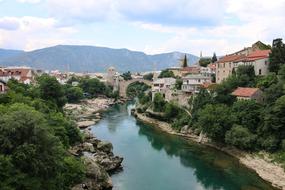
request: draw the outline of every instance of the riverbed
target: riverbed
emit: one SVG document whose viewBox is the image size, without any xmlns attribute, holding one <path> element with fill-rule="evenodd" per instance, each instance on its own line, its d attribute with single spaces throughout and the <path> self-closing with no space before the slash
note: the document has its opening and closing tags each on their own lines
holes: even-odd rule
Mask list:
<svg viewBox="0 0 285 190">
<path fill-rule="evenodd" d="M 269 184 L 260 178 L 257 174 L 241 165 L 238 160 L 222 152 L 190 141 L 183 138 L 167 134 L 150 126 L 138 122 L 135 118 L 130 115 L 130 110 L 133 104 L 115 105 L 105 113 L 103 118 L 99 123 L 92 127 L 92 132 L 100 139 L 112 142 L 115 154 L 124 157 L 123 167 L 123 171 L 116 174 L 112 175 L 114 190 L 210 190 L 273 190 L 274 188 Z"/>
</svg>

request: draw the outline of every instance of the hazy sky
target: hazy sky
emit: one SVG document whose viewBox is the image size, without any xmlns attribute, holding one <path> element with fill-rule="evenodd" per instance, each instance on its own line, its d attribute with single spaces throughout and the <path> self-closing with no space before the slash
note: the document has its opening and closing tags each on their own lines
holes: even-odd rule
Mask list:
<svg viewBox="0 0 285 190">
<path fill-rule="evenodd" d="M 174 51 L 182 51 L 199 55 L 200 51 L 205 55 L 211 55 L 215 51 L 219 55 L 226 54 L 252 44 L 258 40 L 271 44 L 273 38 L 285 38 L 285 0 L 0 0 L 0 48 L 32 50 L 59 44 L 72 44 L 104 46 L 115 48 L 127 48 L 133 50 L 143 51 L 149 54 Z"/>
</svg>

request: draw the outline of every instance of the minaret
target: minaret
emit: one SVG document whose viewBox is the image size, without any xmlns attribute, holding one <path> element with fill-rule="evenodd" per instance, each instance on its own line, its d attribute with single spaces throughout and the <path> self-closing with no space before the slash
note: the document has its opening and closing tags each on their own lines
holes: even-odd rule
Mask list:
<svg viewBox="0 0 285 190">
<path fill-rule="evenodd" d="M 202 51 L 200 51 L 200 60 L 203 56 L 202 55 Z"/>
</svg>

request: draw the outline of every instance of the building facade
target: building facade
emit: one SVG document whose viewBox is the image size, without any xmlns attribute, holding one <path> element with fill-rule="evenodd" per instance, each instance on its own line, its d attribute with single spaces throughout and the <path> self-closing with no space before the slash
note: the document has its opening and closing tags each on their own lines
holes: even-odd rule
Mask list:
<svg viewBox="0 0 285 190">
<path fill-rule="evenodd" d="M 155 94 L 157 93 L 161 93 L 165 98 L 165 96 L 167 92 L 167 91 L 171 91 L 175 87 L 176 79 L 174 78 L 160 78 L 158 79 L 153 82 L 152 89 L 152 99 L 153 99 Z"/>
<path fill-rule="evenodd" d="M 211 82 L 211 76 L 207 76 L 200 74 L 196 74 L 198 75 L 187 75 L 187 76 L 182 78 L 183 81 L 182 86 L 181 88 L 184 93 L 187 93 L 194 94 L 199 92 L 200 88 L 206 84 L 210 84 Z"/>
</svg>

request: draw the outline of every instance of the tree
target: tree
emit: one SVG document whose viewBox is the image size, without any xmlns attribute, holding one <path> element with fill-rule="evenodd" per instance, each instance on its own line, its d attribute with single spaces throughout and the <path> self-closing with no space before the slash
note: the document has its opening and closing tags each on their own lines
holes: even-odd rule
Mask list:
<svg viewBox="0 0 285 190">
<path fill-rule="evenodd" d="M 173 72 L 169 70 L 166 69 L 166 70 L 161 71 L 160 76 L 159 74 L 158 78 L 175 78 L 175 76 Z"/>
<path fill-rule="evenodd" d="M 124 79 L 124 80 L 128 81 L 126 80 L 131 80 L 132 79 L 131 72 L 129 71 L 127 72 L 126 72 L 121 75 Z"/>
<path fill-rule="evenodd" d="M 212 62 L 212 59 L 210 58 L 201 58 L 199 61 L 199 65 L 203 67 L 208 67 L 206 66 Z"/>
<path fill-rule="evenodd" d="M 225 140 L 225 135 L 227 131 L 231 128 L 232 124 L 232 120 L 230 112 L 230 108 L 228 106 L 221 104 L 211 105 L 213 104 L 208 104 L 202 109 L 198 112 L 198 119 L 196 123 L 194 125 L 198 126 L 197 127 L 201 128 L 204 133 L 213 140 L 219 142 L 224 142 Z"/>
<path fill-rule="evenodd" d="M 239 85 L 239 86 L 246 87 L 251 87 L 255 86 L 255 75 L 254 66 L 252 65 L 241 65 L 239 66 L 238 67 L 236 73 Z"/>
<path fill-rule="evenodd" d="M 262 76 L 258 76 L 257 80 L 256 78 L 256 84 L 257 82 L 256 86 L 262 90 L 269 88 L 270 86 L 277 83 L 278 82 L 278 78 L 276 74 L 274 73 L 269 73 L 268 75 Z"/>
<path fill-rule="evenodd" d="M 127 88 L 126 93 L 127 91 L 127 96 L 131 98 L 133 98 L 139 96 L 141 94 L 146 93 L 144 92 L 150 88 L 151 87 L 142 82 L 137 82 L 139 81 L 135 82 L 129 85 Z"/>
<path fill-rule="evenodd" d="M 252 100 L 243 100 L 234 102 L 232 108 L 232 116 L 234 123 L 242 126 L 246 128 L 250 131 L 256 133 L 257 127 L 260 126 L 261 122 L 261 118 L 262 106 L 254 101 Z"/>
<path fill-rule="evenodd" d="M 152 73 L 150 73 L 145 75 L 144 74 L 143 79 L 147 80 L 152 81 L 153 79 L 154 74 Z"/>
<path fill-rule="evenodd" d="M 173 119 L 181 112 L 179 111 L 181 111 L 179 107 L 172 102 L 170 103 L 166 103 L 164 111 L 165 115 L 165 118 L 170 119 L 168 120 Z"/>
<path fill-rule="evenodd" d="M 88 93 L 92 96 L 95 97 L 99 95 L 106 95 L 107 93 L 111 93 L 108 91 L 110 91 L 105 84 L 96 78 L 91 78 L 93 79 L 87 78 L 82 78 L 79 83 L 79 87 L 84 91 L 82 92 Z"/>
<path fill-rule="evenodd" d="M 214 63 L 218 60 L 215 52 L 214 52 L 213 56 L 211 60 L 212 63 Z"/>
<path fill-rule="evenodd" d="M 66 96 L 68 102 L 71 103 L 76 103 L 80 101 L 83 97 L 83 91 L 80 87 L 66 86 L 65 92 L 65 96 Z"/>
<path fill-rule="evenodd" d="M 52 77 L 46 74 L 44 74 L 38 78 L 39 88 L 40 93 L 40 97 L 44 100 L 52 101 L 53 102 L 61 109 L 65 104 L 67 100 L 64 94 L 64 90 L 62 86 L 60 84 L 55 77 Z"/>
<path fill-rule="evenodd" d="M 284 65 L 285 63 L 285 46 L 281 39 L 275 39 L 273 42 L 273 44 L 271 52 L 269 56 L 270 63 L 268 68 L 270 72 L 275 72 L 277 75 L 279 68 L 280 70 L 281 65 Z"/>
<path fill-rule="evenodd" d="M 187 60 L 187 56 L 186 53 L 182 61 L 182 67 L 184 68 L 188 66 Z"/>
<path fill-rule="evenodd" d="M 181 78 L 177 78 L 176 80 L 175 87 L 177 90 L 181 90 L 182 84 L 183 84 L 183 80 Z"/>
<path fill-rule="evenodd" d="M 165 105 L 166 103 L 162 95 L 163 94 L 157 93 L 156 93 L 154 97 L 153 104 L 153 110 L 156 112 L 163 112 L 164 110 Z"/>
<path fill-rule="evenodd" d="M 241 149 L 248 150 L 252 150 L 255 148 L 256 144 L 257 135 L 255 135 L 252 133 L 246 128 L 239 125 L 234 125 L 230 130 L 226 132 L 225 141 L 226 143 L 234 146 Z"/>
<path fill-rule="evenodd" d="M 66 190 L 83 179 L 84 175 L 84 169 L 82 169 L 82 164 L 75 159 L 73 163 L 67 164 L 65 160 L 67 157 L 64 149 L 58 138 L 52 134 L 43 115 L 33 109 L 33 108 L 23 104 L 12 104 L 0 118 L 0 167 L 1 189 L 6 189 L 25 190 L 32 189 L 39 190 L 43 189 L 50 190 Z M 73 171 L 73 176 L 77 177 L 67 179 L 68 172 Z"/>
<path fill-rule="evenodd" d="M 278 75 L 281 81 L 284 82 L 285 80 L 285 64 L 281 66 L 278 72 Z"/>
</svg>

